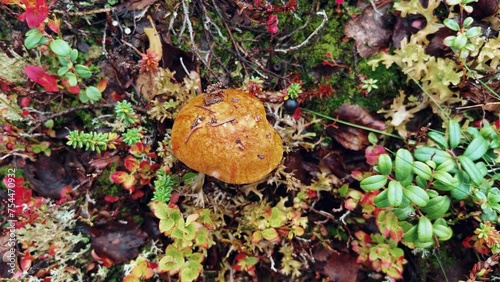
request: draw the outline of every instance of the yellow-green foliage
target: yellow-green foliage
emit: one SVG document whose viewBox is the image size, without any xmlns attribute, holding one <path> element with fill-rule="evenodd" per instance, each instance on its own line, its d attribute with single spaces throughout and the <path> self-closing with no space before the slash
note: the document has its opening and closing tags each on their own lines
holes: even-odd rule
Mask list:
<svg viewBox="0 0 500 282">
<path fill-rule="evenodd" d="M 409 1 L 401 1 L 394 4 L 394 8 L 401 12 L 401 16 L 405 17 L 411 14 L 420 14 L 426 18 L 426 26 L 408 39 L 403 39 L 400 48 L 395 50 L 392 54 L 383 54 L 369 62 L 373 69 L 382 64 L 388 68 L 394 64 L 398 66 L 408 77 L 421 85 L 422 89 L 430 98 L 427 102 L 433 107 L 434 112 L 440 113 L 438 105 L 450 104 L 460 101 L 458 87 L 465 77 L 470 75 L 464 66 L 473 63 L 474 70 L 496 70 L 499 63 L 500 50 L 498 49 L 499 37 L 486 41 L 484 37 L 476 37 L 470 41 L 476 48 L 470 54 L 468 58 L 462 59 L 455 57 L 448 58 L 435 57 L 424 52 L 429 43 L 428 37 L 444 26 L 441 21 L 436 15 L 439 13 L 438 8 L 442 1 L 434 0 L 429 1 L 428 6 L 424 8 L 418 0 Z M 450 12 L 447 18 L 452 18 L 459 15 Z M 481 78 L 480 74 L 474 73 L 475 78 Z"/>
</svg>

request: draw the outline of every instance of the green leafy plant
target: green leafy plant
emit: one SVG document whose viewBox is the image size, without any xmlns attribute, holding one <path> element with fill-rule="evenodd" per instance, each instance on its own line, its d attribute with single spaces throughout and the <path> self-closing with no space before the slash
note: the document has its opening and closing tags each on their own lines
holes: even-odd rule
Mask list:
<svg viewBox="0 0 500 282">
<path fill-rule="evenodd" d="M 297 83 L 292 83 L 287 89 L 287 95 L 285 98 L 285 100 L 290 99 L 296 99 L 302 92 L 301 85 Z"/>
<path fill-rule="evenodd" d="M 168 174 L 163 170 L 159 170 L 156 174 L 156 178 L 157 178 L 154 182 L 155 189 L 153 195 L 152 201 L 156 201 L 168 203 L 170 200 L 171 195 L 173 191 L 173 187 L 178 184 L 178 180 L 170 174 Z"/>
<path fill-rule="evenodd" d="M 368 79 L 363 79 L 362 82 L 362 87 L 361 87 L 364 91 L 365 89 L 367 93 L 371 92 L 373 89 L 377 89 L 379 88 L 377 84 L 379 80 L 370 78 Z"/>
<path fill-rule="evenodd" d="M 378 159 L 378 163 L 374 168 L 377 174 L 364 178 L 360 184 L 361 188 L 366 191 L 381 191 L 374 199 L 374 203 L 378 208 L 391 209 L 397 217 L 404 232 L 403 243 L 410 247 L 427 248 L 435 246 L 437 242 L 449 240 L 454 235 L 449 225 L 453 220 L 447 220 L 452 201 L 459 201 L 464 200 L 473 207 L 482 210 L 480 220 L 498 222 L 499 204 L 500 200 L 498 188 L 492 187 L 494 178 L 488 177 L 488 163 L 494 164 L 493 150 L 498 148 L 498 133 L 488 124 L 479 130 L 470 126 L 463 135 L 458 123 L 450 119 L 446 135 L 435 131 L 428 134 L 433 143 L 419 147 L 412 152 L 406 149 L 399 149 L 395 154 L 394 160 L 387 154 L 381 154 Z"/>
<path fill-rule="evenodd" d="M 119 135 L 115 133 L 111 132 L 107 133 L 95 132 L 88 132 L 88 133 L 76 130 L 72 130 L 67 137 L 68 141 L 66 144 L 75 148 L 83 148 L 86 150 L 90 150 L 95 151 L 99 153 L 104 150 L 111 149 L 115 149 L 116 145 Z"/>
<path fill-rule="evenodd" d="M 63 39 L 58 38 L 54 40 L 48 33 L 41 33 L 39 29 L 33 28 L 25 34 L 24 44 L 28 50 L 44 45 L 52 52 L 44 52 L 45 57 L 44 59 L 51 62 L 49 65 L 57 75 L 64 88 L 70 93 L 79 95 L 80 102 L 86 103 L 90 101 L 95 102 L 99 101 L 102 97 L 101 91 L 97 87 L 85 85 L 83 82 L 92 77 L 93 73 L 89 67 L 83 64 L 78 63 L 79 54 L 78 50 L 73 48 Z M 57 80 L 50 74 L 46 72 L 43 68 L 35 66 L 26 66 L 25 71 L 30 79 L 39 84 L 48 92 L 58 92 L 59 88 Z M 85 86 L 84 90 L 80 88 L 80 85 Z M 56 61 L 50 59 L 54 57 Z"/>
<path fill-rule="evenodd" d="M 139 121 L 138 117 L 133 108 L 131 103 L 125 100 L 124 101 L 118 102 L 116 103 L 114 111 L 116 116 L 118 120 L 126 126 L 129 126 L 138 123 Z"/>
<path fill-rule="evenodd" d="M 201 209 L 193 211 L 185 218 L 177 206 L 169 206 L 163 202 L 153 201 L 150 206 L 154 213 L 160 220 L 159 227 L 161 232 L 172 239 L 173 243 L 166 248 L 164 257 L 159 261 L 158 272 L 166 272 L 170 275 L 178 274 L 181 281 L 195 281 L 199 276 L 203 268 L 202 263 L 206 256 L 208 248 L 214 244 L 211 231 L 215 229 L 210 213 L 209 209 Z"/>
<path fill-rule="evenodd" d="M 450 47 L 454 52 L 458 53 L 461 59 L 466 59 L 472 51 L 476 50 L 476 47 L 472 40 L 474 38 L 481 34 L 481 28 L 477 26 L 471 27 L 472 23 L 474 21 L 472 17 L 467 17 L 462 23 L 461 27 L 456 19 L 452 19 L 448 18 L 443 21 L 444 25 L 450 29 L 458 33 L 455 35 L 446 37 L 442 43 Z"/>
<path fill-rule="evenodd" d="M 135 144 L 141 141 L 143 138 L 144 137 L 142 133 L 141 134 L 142 129 L 140 128 L 129 128 L 122 134 L 123 140 L 124 143 L 130 146 Z"/>
</svg>

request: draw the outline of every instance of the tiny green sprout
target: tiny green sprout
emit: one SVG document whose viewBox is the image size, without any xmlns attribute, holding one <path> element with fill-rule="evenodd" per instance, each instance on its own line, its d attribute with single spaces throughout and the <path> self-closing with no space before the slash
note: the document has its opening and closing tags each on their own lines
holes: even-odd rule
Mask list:
<svg viewBox="0 0 500 282">
<path fill-rule="evenodd" d="M 107 148 L 114 149 L 115 147 L 113 143 L 118 137 L 117 133 L 112 133 L 90 132 L 88 133 L 76 130 L 71 131 L 67 137 L 68 141 L 66 144 L 75 148 L 85 148 L 85 150 L 90 150 L 95 151 L 99 153 L 103 150 L 106 150 Z"/>
<path fill-rule="evenodd" d="M 370 78 L 371 79 L 363 79 L 362 82 L 363 84 L 361 88 L 369 93 L 370 92 L 374 89 L 378 89 L 379 88 L 377 84 L 378 81 L 379 80 Z"/>
<path fill-rule="evenodd" d="M 296 99 L 302 92 L 301 85 L 296 83 L 292 83 L 288 88 L 287 91 L 288 95 L 285 98 L 285 100 L 290 99 Z"/>
<path fill-rule="evenodd" d="M 127 126 L 138 122 L 138 119 L 134 110 L 130 102 L 126 101 L 121 101 L 123 102 L 118 102 L 115 106 L 114 110 L 117 117 L 117 118 Z"/>
<path fill-rule="evenodd" d="M 130 146 L 135 145 L 136 143 L 141 141 L 143 137 L 143 135 L 141 132 L 141 128 L 130 128 L 132 129 L 127 129 L 127 131 L 126 132 L 122 134 L 123 140 L 123 142 Z"/>
<path fill-rule="evenodd" d="M 170 199 L 174 186 L 178 184 L 178 179 L 172 176 L 173 175 L 168 174 L 163 170 L 159 170 L 156 174 L 157 179 L 154 181 L 154 185 L 155 189 L 153 193 L 152 201 L 158 201 L 168 203 Z"/>
</svg>

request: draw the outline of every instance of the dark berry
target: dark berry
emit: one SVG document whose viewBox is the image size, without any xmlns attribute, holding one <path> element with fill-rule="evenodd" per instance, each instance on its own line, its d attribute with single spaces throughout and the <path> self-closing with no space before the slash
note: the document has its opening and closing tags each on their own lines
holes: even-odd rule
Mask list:
<svg viewBox="0 0 500 282">
<path fill-rule="evenodd" d="M 289 99 L 285 101 L 284 106 L 285 111 L 289 114 L 293 114 L 298 107 L 299 104 L 298 103 L 295 99 Z"/>
</svg>

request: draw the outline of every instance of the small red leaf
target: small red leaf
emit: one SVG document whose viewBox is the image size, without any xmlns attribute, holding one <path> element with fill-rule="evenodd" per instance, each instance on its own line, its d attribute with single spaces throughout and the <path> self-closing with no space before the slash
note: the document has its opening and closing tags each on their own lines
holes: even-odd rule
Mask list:
<svg viewBox="0 0 500 282">
<path fill-rule="evenodd" d="M 123 171 L 116 171 L 110 175 L 110 178 L 113 183 L 118 183 L 123 185 L 125 189 L 129 190 L 132 193 L 134 191 L 135 177 Z"/>
<path fill-rule="evenodd" d="M 105 201 L 111 203 L 113 203 L 119 200 L 119 197 L 115 195 L 115 196 L 106 195 L 104 198 Z"/>
<path fill-rule="evenodd" d="M 269 15 L 267 22 L 266 21 L 268 31 L 273 34 L 277 33 L 278 31 L 278 23 L 279 21 L 277 16 L 275 15 Z"/>
<path fill-rule="evenodd" d="M 51 75 L 47 73 L 43 70 L 43 68 L 36 66 L 31 66 L 27 65 L 29 66 L 25 66 L 24 70 L 26 74 L 31 80 L 40 85 L 48 92 L 58 92 L 59 90 L 56 79 Z"/>
<path fill-rule="evenodd" d="M 144 195 L 144 191 L 140 190 L 136 190 L 138 191 L 134 191 L 131 195 L 131 198 L 135 200 L 143 197 Z"/>
<path fill-rule="evenodd" d="M 61 83 L 66 89 L 69 93 L 74 94 L 79 94 L 81 91 L 80 87 L 78 85 L 72 86 L 69 84 L 68 79 L 64 79 Z"/>
<path fill-rule="evenodd" d="M 24 15 L 29 28 L 35 28 L 39 26 L 44 22 L 48 15 L 48 6 L 46 0 L 23 0 L 21 1 L 26 7 L 26 11 Z"/>
<path fill-rule="evenodd" d="M 124 163 L 125 167 L 129 172 L 133 172 L 137 170 L 139 167 L 139 162 L 132 156 L 129 155 L 125 158 Z"/>
<path fill-rule="evenodd" d="M 55 19 L 50 19 L 47 24 L 50 30 L 51 30 L 55 33 L 59 33 L 60 29 L 61 20 L 55 17 L 53 18 Z"/>
</svg>

